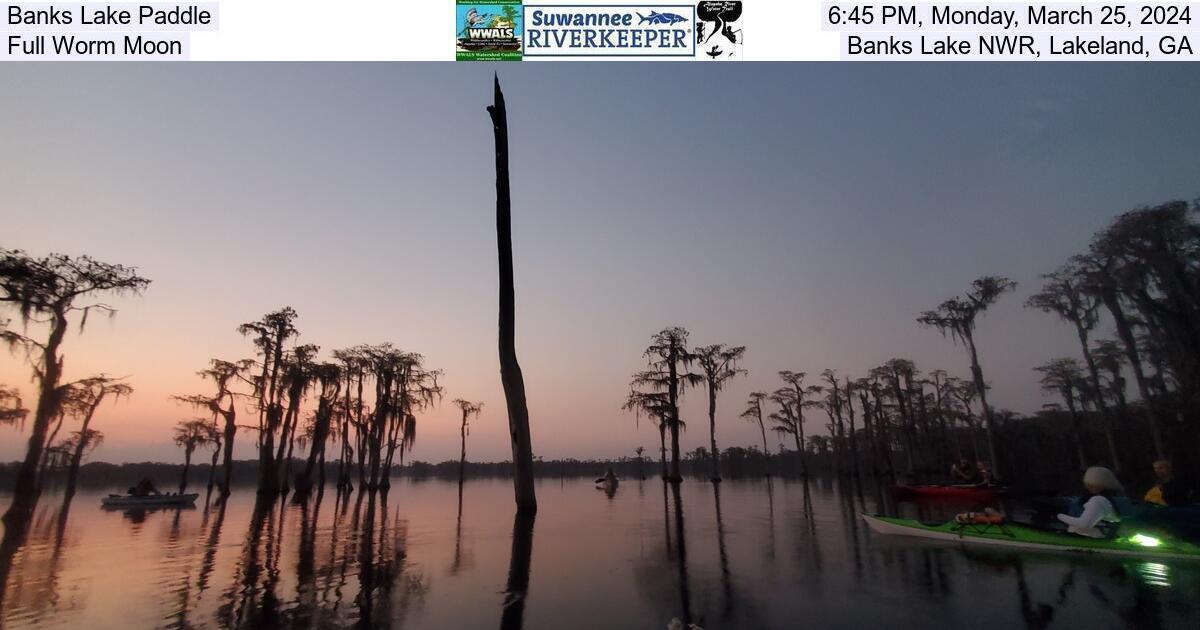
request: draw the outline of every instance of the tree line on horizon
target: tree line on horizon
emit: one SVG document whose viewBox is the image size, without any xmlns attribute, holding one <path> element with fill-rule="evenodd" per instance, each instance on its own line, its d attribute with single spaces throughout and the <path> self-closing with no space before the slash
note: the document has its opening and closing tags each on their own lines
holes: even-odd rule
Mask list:
<svg viewBox="0 0 1200 630">
<path fill-rule="evenodd" d="M 1200 225 L 1196 220 L 1200 202 L 1173 201 L 1124 213 L 1095 235 L 1088 249 L 1042 277 L 1043 284 L 1024 304 L 1069 323 L 1080 344 L 1079 357 L 1053 357 L 1033 368 L 1042 389 L 1062 399 L 1029 418 L 993 406 L 975 338 L 977 325 L 988 308 L 1017 288 L 1015 282 L 1003 276 L 981 276 L 964 292 L 918 315 L 917 324 L 937 330 L 965 349 L 969 378 L 958 378 L 939 368 L 922 373 L 910 359 L 893 358 L 855 378 L 826 369 L 813 379 L 804 371 L 780 370 L 774 390 L 752 392 L 740 417 L 758 425 L 770 475 L 768 428 L 795 444 L 790 456 L 801 475 L 809 474 L 808 457 L 818 455 L 835 474 L 938 477 L 945 474 L 952 462 L 967 458 L 986 463 L 995 471 L 1017 478 L 1033 456 L 1026 437 L 1065 417 L 1075 471 L 1101 464 L 1119 471 L 1147 468 L 1146 452 L 1154 459 L 1176 459 L 1193 468 L 1199 463 L 1191 454 L 1200 436 L 1195 418 L 1200 410 Z M 738 366 L 747 348 L 720 344 L 690 348 L 688 330 L 674 325 L 654 334 L 644 352 L 648 367 L 634 374 L 623 408 L 648 417 L 659 430 L 660 475 L 673 483 L 681 480 L 679 434 L 687 426 L 679 412 L 684 391 L 701 387 L 708 399 L 709 448 L 697 448 L 692 457 L 705 459 L 711 480 L 721 480 L 715 417 L 716 397 L 728 380 L 747 373 Z M 1084 434 L 1091 426 L 1104 437 L 1100 448 Z M 1128 399 L 1126 374 L 1132 374 L 1138 398 Z M 1000 425 L 1012 444 L 1001 450 Z M 817 413 L 820 432 L 805 429 Z M 1097 335 L 1103 325 L 1111 329 L 1111 339 Z"/>
</svg>

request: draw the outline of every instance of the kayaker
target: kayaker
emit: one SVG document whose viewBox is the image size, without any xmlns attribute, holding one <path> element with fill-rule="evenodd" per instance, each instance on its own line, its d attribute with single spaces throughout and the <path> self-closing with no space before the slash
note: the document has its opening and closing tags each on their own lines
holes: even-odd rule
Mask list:
<svg viewBox="0 0 1200 630">
<path fill-rule="evenodd" d="M 967 459 L 963 459 L 951 466 L 951 478 L 953 484 L 975 484 L 978 480 L 976 471 Z"/>
<path fill-rule="evenodd" d="M 130 494 L 137 497 L 143 497 L 160 494 L 160 493 L 153 483 L 148 477 L 144 477 L 137 485 L 132 488 Z"/>
<path fill-rule="evenodd" d="M 1114 533 L 1120 518 L 1113 500 L 1124 494 L 1123 488 L 1111 470 L 1103 467 L 1090 467 L 1084 472 L 1083 483 L 1090 496 L 1084 504 L 1082 514 L 1076 517 L 1061 513 L 1057 515 L 1058 520 L 1068 525 L 1068 532 L 1092 538 L 1108 538 Z"/>
<path fill-rule="evenodd" d="M 984 461 L 978 461 L 976 467 L 976 475 L 974 481 L 975 485 L 982 486 L 991 486 L 995 484 L 995 479 L 993 473 Z"/>
<path fill-rule="evenodd" d="M 1177 507 L 1191 505 L 1190 489 L 1182 481 L 1175 476 L 1172 463 L 1167 460 L 1158 460 L 1153 463 L 1153 469 L 1158 482 L 1142 497 L 1144 501 L 1166 507 Z"/>
<path fill-rule="evenodd" d="M 617 482 L 617 477 L 611 467 L 608 467 L 606 473 L 603 478 L 604 482 L 611 485 Z"/>
</svg>

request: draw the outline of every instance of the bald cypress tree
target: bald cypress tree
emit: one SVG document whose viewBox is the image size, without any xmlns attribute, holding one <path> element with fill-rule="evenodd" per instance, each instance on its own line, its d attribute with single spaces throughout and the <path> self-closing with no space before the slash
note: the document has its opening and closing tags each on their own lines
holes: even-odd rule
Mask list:
<svg viewBox="0 0 1200 630">
<path fill-rule="evenodd" d="M 212 381 L 216 389 L 213 395 L 186 395 L 173 397 L 178 401 L 190 404 L 211 414 L 212 422 L 220 431 L 218 439 L 214 446 L 210 471 L 206 494 L 211 494 L 216 476 L 218 456 L 223 456 L 221 478 L 217 482 L 220 496 L 227 496 L 230 492 L 232 473 L 234 440 L 237 433 L 235 395 L 233 388 L 237 381 L 244 379 L 244 375 L 253 365 L 253 361 L 247 360 L 236 362 L 212 359 L 209 368 L 197 373 L 203 378 Z"/>
<path fill-rule="evenodd" d="M 764 392 L 751 392 L 748 397 L 746 409 L 739 415 L 748 421 L 757 423 L 760 430 L 764 456 L 766 460 L 766 468 L 765 475 L 770 477 L 771 471 L 770 461 L 771 455 L 766 436 L 763 411 L 763 401 L 768 399 L 768 394 Z"/>
<path fill-rule="evenodd" d="M 474 403 L 463 399 L 456 399 L 452 402 L 461 410 L 462 414 L 460 430 L 461 446 L 461 450 L 459 466 L 459 483 L 463 483 L 465 476 L 466 446 L 466 439 L 469 434 L 469 421 L 472 416 L 477 416 L 481 413 L 483 406 L 483 402 Z"/>
<path fill-rule="evenodd" d="M 283 385 L 284 367 L 284 347 L 288 341 L 299 334 L 293 323 L 297 317 L 296 311 L 290 307 L 286 307 L 267 314 L 258 320 L 243 324 L 237 329 L 240 333 L 252 339 L 261 357 L 261 373 L 254 381 L 254 397 L 257 401 L 259 414 L 259 477 L 258 492 L 264 495 L 274 495 L 281 490 L 280 480 L 276 470 L 274 446 L 284 420 L 283 400 L 285 389 Z"/>
<path fill-rule="evenodd" d="M 935 309 L 923 312 L 917 319 L 918 323 L 938 329 L 941 333 L 963 343 L 968 352 L 973 380 L 983 413 L 987 430 L 989 456 L 993 470 L 999 475 L 999 462 L 996 446 L 994 414 L 987 400 L 987 389 L 979 359 L 975 339 L 975 329 L 978 318 L 1005 293 L 1014 290 L 1017 284 L 1008 278 L 997 276 L 984 276 L 973 281 L 971 288 L 964 295 L 946 300 Z"/>
<path fill-rule="evenodd" d="M 112 315 L 116 312 L 112 306 L 96 300 L 105 295 L 140 294 L 151 282 L 140 276 L 134 268 L 98 261 L 86 256 L 74 257 L 58 254 L 37 258 L 19 250 L 0 249 L 0 305 L 15 310 L 23 324 L 44 328 L 45 336 L 38 338 L 6 328 L 0 328 L 0 340 L 26 351 L 33 369 L 37 400 L 25 457 L 18 468 L 11 503 L 3 517 L 6 543 L 23 539 L 33 514 L 40 490 L 39 467 L 45 450 L 49 424 L 61 413 L 65 390 L 60 386 L 63 375 L 63 346 L 68 329 L 74 320 L 83 331 L 90 314 L 97 312 Z"/>
<path fill-rule="evenodd" d="M 739 368 L 738 364 L 743 357 L 746 350 L 745 346 L 727 347 L 721 344 L 699 347 L 695 353 L 707 387 L 708 399 L 708 414 L 710 422 L 710 479 L 715 482 L 721 480 L 719 467 L 720 451 L 717 445 L 715 423 L 717 394 L 732 377 L 747 374 L 746 370 Z"/>
<path fill-rule="evenodd" d="M 674 482 L 682 481 L 679 464 L 680 458 L 679 435 L 684 425 L 680 417 L 679 407 L 681 398 L 688 387 L 701 385 L 704 381 L 704 376 L 687 371 L 697 357 L 688 347 L 688 331 L 681 327 L 668 327 L 652 336 L 651 345 L 643 352 L 648 362 L 648 369 L 634 374 L 631 386 L 636 392 L 638 387 L 648 389 L 649 393 L 656 394 L 654 404 L 661 409 L 663 422 L 671 437 L 669 469 L 667 475 L 668 480 Z"/>
<path fill-rule="evenodd" d="M 1099 409 L 1104 420 L 1104 430 L 1111 464 L 1115 470 L 1121 471 L 1121 464 L 1113 431 L 1114 420 L 1100 376 L 1100 368 L 1090 348 L 1090 334 L 1098 324 L 1099 299 L 1083 290 L 1082 272 L 1078 267 L 1069 264 L 1052 273 L 1043 275 L 1045 282 L 1041 290 L 1026 300 L 1026 306 L 1054 314 L 1074 326 L 1090 380 L 1091 398 Z"/>
<path fill-rule="evenodd" d="M 66 404 L 68 413 L 80 419 L 80 427 L 76 433 L 77 437 L 71 445 L 66 486 L 64 493 L 64 503 L 68 503 L 74 496 L 81 462 L 86 452 L 98 446 L 99 433 L 90 427 L 98 409 L 106 398 L 117 399 L 130 396 L 134 389 L 119 379 L 100 375 L 88 378 L 69 385 L 70 390 Z"/>
</svg>

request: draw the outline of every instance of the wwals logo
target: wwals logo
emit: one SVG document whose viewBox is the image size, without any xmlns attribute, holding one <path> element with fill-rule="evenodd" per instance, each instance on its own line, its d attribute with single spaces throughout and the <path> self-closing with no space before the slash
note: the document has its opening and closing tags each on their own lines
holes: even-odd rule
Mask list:
<svg viewBox="0 0 1200 630">
<path fill-rule="evenodd" d="M 522 27 L 521 0 L 456 0 L 457 17 L 456 60 L 497 61 L 522 59 Z"/>
</svg>

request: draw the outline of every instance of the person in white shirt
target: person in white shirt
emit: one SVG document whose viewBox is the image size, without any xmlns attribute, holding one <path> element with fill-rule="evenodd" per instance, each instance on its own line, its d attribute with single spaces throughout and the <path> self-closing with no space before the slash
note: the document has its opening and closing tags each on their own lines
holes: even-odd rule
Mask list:
<svg viewBox="0 0 1200 630">
<path fill-rule="evenodd" d="M 1115 524 L 1119 523 L 1120 519 L 1113 502 L 1114 498 L 1124 494 L 1123 488 L 1112 471 L 1103 467 L 1090 467 L 1084 472 L 1083 483 L 1090 496 L 1084 504 L 1082 514 L 1076 517 L 1058 513 L 1057 518 L 1068 526 L 1068 532 L 1094 538 L 1107 538 L 1115 529 Z"/>
</svg>

